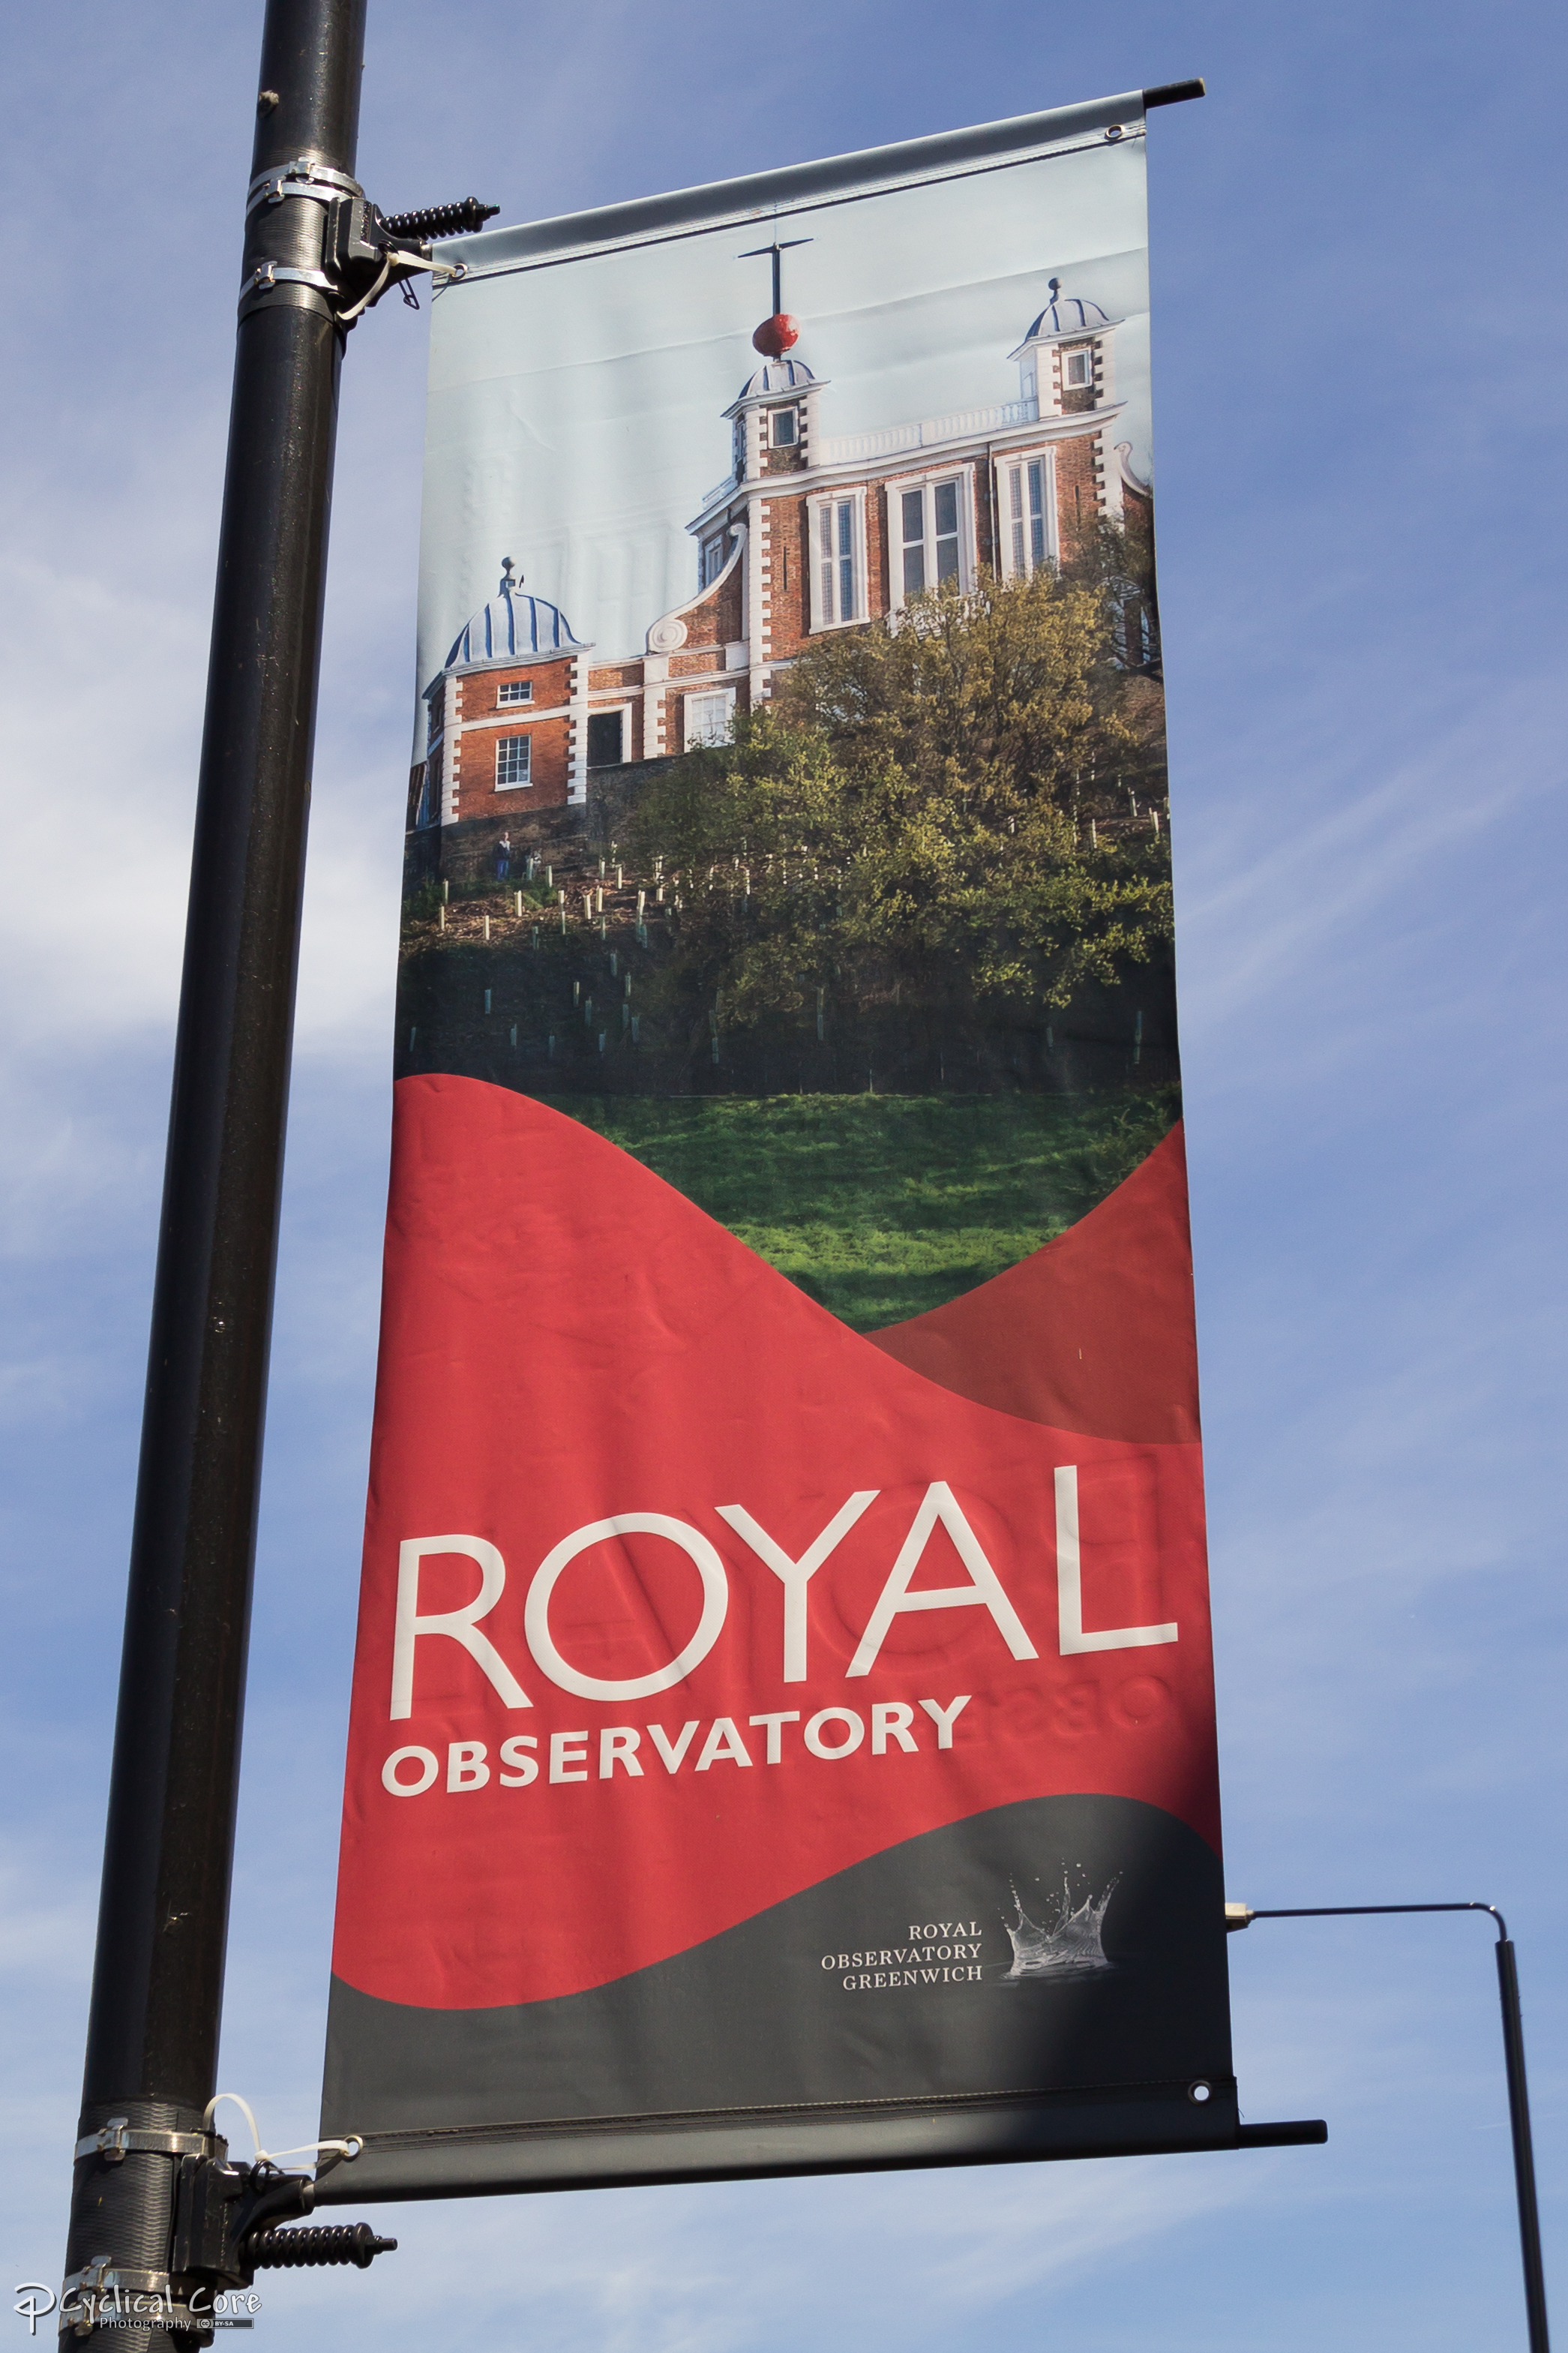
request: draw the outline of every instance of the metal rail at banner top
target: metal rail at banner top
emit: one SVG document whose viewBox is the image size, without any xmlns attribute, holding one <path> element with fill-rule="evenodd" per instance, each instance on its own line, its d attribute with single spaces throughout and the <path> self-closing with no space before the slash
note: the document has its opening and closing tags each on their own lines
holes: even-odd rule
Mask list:
<svg viewBox="0 0 1568 2353">
<path fill-rule="evenodd" d="M 1321 2124 L 1241 2124 L 1229 2052 L 1152 575 L 1142 132 L 1147 110 L 1203 94 L 1197 82 L 485 233 L 481 204 L 384 216 L 354 178 L 364 0 L 268 0 L 244 239 L 232 412 L 108 1833 L 61 2318 L 76 2343 L 209 2338 L 216 2298 L 270 2264 L 368 2263 L 393 2242 L 365 2224 L 292 2227 L 320 2201 L 1321 2140 Z M 409 1249 L 390 1254 L 321 2140 L 231 2160 L 216 2077 L 339 371 L 364 311 L 423 275 L 437 304 L 434 399 L 467 449 L 498 459 L 491 508 L 426 547 L 409 802 L 394 1196 Z M 1069 744 L 1043 705 L 994 782 L 997 823 L 963 831 L 932 801 L 961 885 L 912 936 L 871 950 L 872 849 L 853 780 L 793 804 L 779 746 L 868 662 L 891 699 L 931 700 L 922 648 L 1010 635 L 1089 681 L 1092 720 Z M 914 1243 L 842 1280 L 858 1247 L 844 1205 L 905 1183 L 911 1158 L 956 1198 L 988 1155 L 1029 1174 L 1001 1256 L 934 1271 Z M 557 447 L 548 480 L 500 429 L 478 386 L 496 356 Z M 479 1346 L 489 1400 L 422 1388 L 399 1317 L 426 1317 L 450 1366 Z M 1084 922 L 1053 931 L 1036 871 L 1139 930 L 1138 972 Z M 793 1258 L 747 1213 L 768 1182 L 837 1239 Z M 1069 1126 L 1099 1156 L 1098 1189 L 1055 1198 L 1041 1173 Z M 621 1312 L 607 1373 L 584 1301 L 618 1282 Z M 798 1175 L 805 1113 L 829 1175 L 826 1208 Z M 463 1172 L 455 1221 L 420 1171 Z"/>
</svg>

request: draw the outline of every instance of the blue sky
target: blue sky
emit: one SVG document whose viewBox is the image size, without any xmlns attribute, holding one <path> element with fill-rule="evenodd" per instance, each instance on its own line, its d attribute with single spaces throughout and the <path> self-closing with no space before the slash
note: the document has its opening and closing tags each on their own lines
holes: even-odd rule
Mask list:
<svg viewBox="0 0 1568 2353">
<path fill-rule="evenodd" d="M 362 174 L 389 207 L 474 193 L 509 220 L 1202 73 L 1213 94 L 1150 125 L 1155 396 L 1185 1054 L 1232 1894 L 1258 1905 L 1482 1895 L 1506 1907 L 1521 1944 L 1550 2280 L 1567 2295 L 1568 1925 L 1563 1896 L 1561 201 L 1548 99 L 1565 75 L 1561 17 L 1542 5 L 1128 1 L 1097 16 L 988 1 L 737 10 L 594 1 L 547 18 L 476 0 L 372 0 Z M 7 663 L 7 881 L 0 900 L 5 1535 L 4 2281 L 58 2277 L 76 2113 L 194 789 L 259 10 L 33 10 L 12 25 L 1 647 Z M 1477 1922 L 1258 1926 L 1232 1944 L 1238 2071 L 1252 2116 L 1326 2115 L 1327 2149 L 396 2210 L 402 2250 L 369 2275 L 266 2281 L 262 2326 L 280 2353 L 490 2343 L 679 2353 L 1075 2342 L 1102 2353 L 1523 2342 L 1493 1978 Z M 354 332 L 346 375 L 223 2080 L 247 2094 L 276 2142 L 313 2131 L 376 1314 L 404 762 L 412 696 L 425 323 L 389 303 Z"/>
</svg>

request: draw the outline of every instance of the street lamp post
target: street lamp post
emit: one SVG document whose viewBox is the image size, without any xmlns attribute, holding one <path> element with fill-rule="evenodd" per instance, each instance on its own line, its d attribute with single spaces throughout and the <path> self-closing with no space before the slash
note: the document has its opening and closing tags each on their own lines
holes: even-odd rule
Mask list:
<svg viewBox="0 0 1568 2353">
<path fill-rule="evenodd" d="M 1258 1919 L 1346 1917 L 1466 1912 L 1486 1913 L 1497 1926 L 1496 1957 L 1499 1982 L 1530 2349 L 1530 2353 L 1550 2353 L 1542 2257 L 1515 1946 L 1508 1935 L 1505 1918 L 1496 1906 L 1477 1901 L 1457 1903 L 1312 1907 L 1256 1908 L 1227 1902 L 1225 1919 L 1228 1930 L 1243 1930 Z"/>
</svg>

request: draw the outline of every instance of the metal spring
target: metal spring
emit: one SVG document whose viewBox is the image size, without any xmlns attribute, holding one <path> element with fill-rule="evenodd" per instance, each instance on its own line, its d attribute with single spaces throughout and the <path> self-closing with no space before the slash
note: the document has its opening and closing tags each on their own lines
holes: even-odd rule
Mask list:
<svg viewBox="0 0 1568 2353">
<path fill-rule="evenodd" d="M 478 231 L 489 218 L 495 216 L 500 207 L 482 205 L 477 198 L 470 197 L 458 202 L 400 213 L 385 218 L 384 226 L 392 235 L 423 239 Z"/>
<path fill-rule="evenodd" d="M 253 2268 L 310 2267 L 350 2264 L 367 2269 L 378 2253 L 396 2249 L 397 2240 L 379 2237 L 370 2224 L 363 2221 L 357 2224 L 300 2228 L 263 2228 L 251 2235 L 246 2252 Z"/>
</svg>

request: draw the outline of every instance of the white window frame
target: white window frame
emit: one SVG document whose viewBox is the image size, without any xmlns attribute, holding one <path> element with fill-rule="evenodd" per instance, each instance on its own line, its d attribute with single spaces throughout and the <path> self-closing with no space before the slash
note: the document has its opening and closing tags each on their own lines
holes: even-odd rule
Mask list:
<svg viewBox="0 0 1568 2353">
<path fill-rule="evenodd" d="M 699 552 L 699 595 L 703 594 L 719 580 L 734 552 L 732 529 L 726 522 L 700 541 Z M 716 550 L 716 559 L 710 571 L 707 569 L 710 549 Z"/>
<path fill-rule="evenodd" d="M 810 595 L 810 630 L 815 634 L 863 622 L 869 615 L 866 522 L 866 491 L 864 484 L 852 484 L 814 495 L 807 501 Z M 840 610 L 837 541 L 837 511 L 847 503 L 850 510 L 851 560 L 854 573 L 855 610 L 847 613 Z M 826 595 L 822 575 L 821 531 L 823 515 L 830 511 L 834 513 L 835 568 L 831 601 Z"/>
<path fill-rule="evenodd" d="M 704 685 L 689 689 L 681 694 L 682 750 L 720 745 L 728 743 L 734 714 L 736 696 L 734 688 L 716 688 Z M 721 733 L 712 733 L 712 712 L 701 733 L 693 733 L 693 707 L 700 703 L 723 706 L 723 718 Z"/>
<path fill-rule="evenodd" d="M 534 701 L 534 687 L 531 680 L 500 681 L 497 689 L 497 708 L 529 705 Z"/>
<path fill-rule="evenodd" d="M 615 704 L 590 704 L 587 716 L 590 721 L 595 718 L 619 715 L 621 719 L 622 765 L 626 765 L 630 757 L 628 747 L 631 740 L 630 720 L 634 705 L 630 700 Z M 584 730 L 584 763 L 586 765 L 587 734 Z"/>
<path fill-rule="evenodd" d="M 1000 548 L 1000 574 L 1005 582 L 1030 576 L 1034 570 L 1056 565 L 1059 560 L 1058 525 L 1055 448 L 1048 445 L 1001 454 L 994 459 L 996 513 Z M 1027 540 L 1031 520 L 1027 477 L 1028 467 L 1037 464 L 1041 467 L 1044 553 L 1037 561 Z M 1015 539 L 1015 528 L 1020 525 L 1026 535 L 1023 564 L 1019 565 Z M 1020 479 L 1021 513 L 1016 517 L 1013 512 L 1013 477 L 1016 472 Z"/>
<path fill-rule="evenodd" d="M 531 731 L 521 734 L 497 737 L 494 779 L 494 790 L 499 793 L 531 787 L 533 782 L 531 775 Z M 501 772 L 504 754 L 512 746 L 520 744 L 524 746 L 524 764 L 527 773 L 521 776 L 502 780 Z"/>
<path fill-rule="evenodd" d="M 1093 343 L 1063 347 L 1060 352 L 1060 385 L 1063 392 L 1094 388 L 1096 380 L 1096 351 Z M 1086 374 L 1080 377 L 1070 376 L 1068 372 L 1070 364 L 1080 358 L 1086 363 Z"/>
<path fill-rule="evenodd" d="M 779 405 L 770 411 L 769 445 L 775 448 L 797 448 L 800 443 L 800 412 L 798 404 L 791 402 Z M 791 419 L 793 429 L 787 438 L 781 437 L 777 429 L 780 420 L 787 417 Z"/>
<path fill-rule="evenodd" d="M 936 585 L 935 490 L 940 484 L 953 483 L 957 491 L 959 587 L 966 593 L 973 585 L 976 564 L 973 504 L 973 469 L 969 465 L 946 465 L 889 479 L 884 484 L 890 614 L 902 612 L 907 602 L 903 582 L 903 498 L 913 491 L 921 494 L 924 529 L 923 548 L 928 586 Z"/>
</svg>

